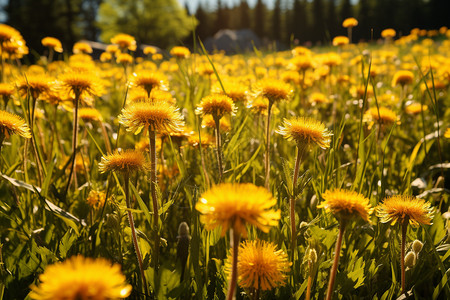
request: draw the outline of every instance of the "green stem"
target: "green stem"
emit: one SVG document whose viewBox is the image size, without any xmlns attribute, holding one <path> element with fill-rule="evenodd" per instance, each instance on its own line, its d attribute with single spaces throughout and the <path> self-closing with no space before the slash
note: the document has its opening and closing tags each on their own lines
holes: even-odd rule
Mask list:
<svg viewBox="0 0 450 300">
<path fill-rule="evenodd" d="M 406 238 L 407 230 L 408 220 L 404 220 L 401 226 L 401 251 L 400 255 L 401 273 L 401 282 L 402 293 L 403 295 L 406 291 L 406 287 L 405 270 L 405 266 L 404 262 L 405 254 Z"/>
<path fill-rule="evenodd" d="M 291 234 L 291 249 L 292 261 L 293 263 L 295 258 L 296 240 L 296 232 L 295 211 L 296 193 L 296 189 L 300 164 L 302 157 L 303 148 L 299 145 L 297 145 L 297 154 L 293 178 L 292 196 L 290 199 L 290 212 Z"/>
<path fill-rule="evenodd" d="M 148 129 L 149 133 L 150 159 L 151 157 L 151 192 L 153 208 L 153 214 L 154 238 L 154 268 L 155 274 L 158 270 L 159 246 L 159 212 L 158 201 L 156 192 L 157 176 L 157 166 L 156 143 L 156 132 L 149 127 Z M 155 275 L 155 280 L 157 278 Z"/>
<path fill-rule="evenodd" d="M 220 118 L 217 116 L 213 116 L 215 122 L 216 128 L 215 127 L 216 138 L 217 158 L 218 164 L 219 176 L 218 183 L 220 183 L 222 179 L 223 173 L 223 165 L 222 160 L 221 145 L 220 126 Z"/>
<path fill-rule="evenodd" d="M 270 125 L 271 111 L 273 103 L 269 102 L 267 114 L 266 129 L 266 143 L 265 164 L 265 186 L 268 190 L 269 188 L 270 174 L 270 159 L 269 155 L 270 151 Z"/>
<path fill-rule="evenodd" d="M 335 253 L 329 281 L 327 293 L 326 300 L 331 300 L 333 292 L 335 279 L 339 262 L 340 253 L 341 249 L 342 241 L 345 229 L 346 221 L 341 219 L 338 236 L 335 248 Z"/>
<path fill-rule="evenodd" d="M 79 92 L 75 92 L 75 98 L 74 102 L 75 106 L 74 110 L 73 125 L 72 146 L 72 158 L 69 176 L 65 192 L 66 196 L 70 187 L 72 177 L 74 172 L 75 166 L 76 151 L 77 147 L 78 125 L 78 115 L 79 99 L 81 94 Z"/>
<path fill-rule="evenodd" d="M 131 231 L 133 243 L 138 262 L 138 264 L 140 272 L 145 293 L 148 297 L 149 294 L 147 285 L 145 277 L 142 257 L 138 243 L 135 226 L 134 223 L 134 219 L 131 211 L 132 207 L 131 206 L 131 202 L 129 198 L 129 175 L 127 172 L 124 174 L 125 180 L 125 185 L 124 189 L 127 208 L 128 219 L 130 224 Z"/>
<path fill-rule="evenodd" d="M 310 300 L 311 295 L 312 283 L 313 276 L 312 265 L 311 261 L 308 261 L 309 273 L 307 287 L 306 300 Z"/>
<path fill-rule="evenodd" d="M 232 243 L 232 267 L 230 281 L 226 299 L 231 300 L 235 299 L 236 290 L 238 273 L 237 264 L 238 266 L 238 254 L 239 250 L 240 234 L 232 229 L 230 231 L 230 239 Z"/>
</svg>

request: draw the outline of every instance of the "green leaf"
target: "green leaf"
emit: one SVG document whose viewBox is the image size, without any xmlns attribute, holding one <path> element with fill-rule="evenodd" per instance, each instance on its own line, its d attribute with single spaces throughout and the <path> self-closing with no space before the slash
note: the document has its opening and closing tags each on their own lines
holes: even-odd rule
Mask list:
<svg viewBox="0 0 450 300">
<path fill-rule="evenodd" d="M 70 249 L 75 241 L 77 240 L 78 236 L 78 234 L 75 234 L 69 230 L 64 235 L 59 244 L 59 254 L 61 258 L 61 259 L 65 259 L 67 257 L 67 253 Z"/>
</svg>

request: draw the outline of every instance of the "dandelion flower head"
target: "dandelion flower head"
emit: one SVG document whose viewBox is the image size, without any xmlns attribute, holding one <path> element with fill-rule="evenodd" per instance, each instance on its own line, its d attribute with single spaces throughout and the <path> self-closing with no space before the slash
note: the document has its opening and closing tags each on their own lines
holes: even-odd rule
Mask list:
<svg viewBox="0 0 450 300">
<path fill-rule="evenodd" d="M 356 19 L 352 17 L 348 18 L 347 18 L 343 21 L 342 26 L 345 28 L 354 27 L 358 25 L 358 23 L 357 19 Z"/>
<path fill-rule="evenodd" d="M 246 225 L 253 225 L 265 232 L 269 231 L 270 226 L 276 226 L 280 217 L 280 210 L 275 211 L 271 208 L 277 203 L 271 194 L 267 189 L 250 184 L 235 184 L 225 183 L 213 187 L 209 190 L 202 194 L 201 199 L 196 203 L 196 208 L 201 214 L 200 219 L 207 230 L 212 230 L 221 225 L 221 234 L 223 237 L 230 228 L 244 237 L 247 237 L 247 232 Z"/>
<path fill-rule="evenodd" d="M 81 54 L 81 53 L 85 54 L 92 53 L 93 51 L 92 47 L 87 43 L 83 42 L 78 42 L 74 44 L 73 49 L 73 53 L 77 54 Z"/>
<path fill-rule="evenodd" d="M 337 189 L 333 190 L 327 190 L 323 195 L 324 201 L 316 207 L 323 208 L 328 211 L 334 214 L 337 219 L 349 219 L 356 216 L 360 216 L 365 222 L 369 221 L 369 216 L 372 214 L 373 210 L 369 202 L 369 199 L 358 193 L 354 191 L 350 191 L 341 189 Z"/>
<path fill-rule="evenodd" d="M 337 36 L 333 38 L 332 42 L 333 46 L 342 46 L 347 45 L 349 44 L 349 40 L 348 37 L 344 36 Z"/>
<path fill-rule="evenodd" d="M 230 114 L 235 114 L 236 108 L 232 99 L 226 95 L 222 94 L 212 94 L 205 97 L 203 97 L 200 104 L 199 103 L 196 110 L 196 114 L 202 115 L 211 115 L 220 119 L 225 115 Z"/>
<path fill-rule="evenodd" d="M 131 78 L 129 83 L 130 87 L 136 87 L 144 89 L 149 95 L 153 89 L 157 88 L 161 88 L 166 89 L 166 79 L 164 75 L 160 73 L 156 72 L 146 71 L 139 71 L 135 73 L 134 72 Z"/>
<path fill-rule="evenodd" d="M 45 269 L 44 273 L 39 276 L 40 283 L 39 286 L 31 286 L 30 298 L 37 300 L 96 300 L 119 299 L 130 296 L 132 286 L 126 283 L 126 278 L 121 272 L 120 265 L 116 264 L 112 265 L 105 259 L 97 259 L 85 258 L 81 256 L 75 256 L 61 263 L 57 263 L 49 266 Z"/>
<path fill-rule="evenodd" d="M 275 244 L 264 241 L 246 241 L 240 244 L 238 260 L 238 284 L 244 288 L 252 288 L 264 290 L 269 290 L 285 285 L 290 269 L 291 264 L 288 260 L 287 254 L 282 250 L 278 250 Z M 226 271 L 229 275 L 231 272 L 231 266 L 232 256 L 231 253 L 226 263 Z"/>
<path fill-rule="evenodd" d="M 406 70 L 398 70 L 394 75 L 392 82 L 392 87 L 394 87 L 398 85 L 404 86 L 412 83 L 414 78 L 414 74 L 410 71 Z"/>
<path fill-rule="evenodd" d="M 62 53 L 63 51 L 62 45 L 60 41 L 56 38 L 52 37 L 46 37 L 42 39 L 41 42 L 44 47 L 47 47 L 54 50 L 55 52 Z"/>
<path fill-rule="evenodd" d="M 181 46 L 174 46 L 170 51 L 170 55 L 175 57 L 178 58 L 188 58 L 190 55 L 191 54 L 189 49 L 185 47 Z"/>
<path fill-rule="evenodd" d="M 430 225 L 433 217 L 433 210 L 430 202 L 426 202 L 425 200 L 405 195 L 397 195 L 386 198 L 377 208 L 377 215 L 382 223 L 386 223 L 390 222 L 392 226 L 398 222 L 402 224 L 409 221 L 410 226 L 417 227 L 421 224 Z"/>
<path fill-rule="evenodd" d="M 127 150 L 121 150 L 123 151 L 116 150 L 114 153 L 105 155 L 101 158 L 101 161 L 98 166 L 101 173 L 104 173 L 108 171 L 118 171 L 122 172 L 139 171 L 144 171 L 148 169 L 148 165 L 144 156 L 142 152 L 134 150 L 129 149 Z"/>
<path fill-rule="evenodd" d="M 100 81 L 96 75 L 92 72 L 80 70 L 73 68 L 67 72 L 59 76 L 59 80 L 61 89 L 68 92 L 72 97 L 77 97 L 96 96 L 101 96 L 103 93 L 103 87 Z"/>
<path fill-rule="evenodd" d="M 266 97 L 269 101 L 269 103 L 273 103 L 289 99 L 293 92 L 292 87 L 287 83 L 281 80 L 275 79 L 266 78 L 266 79 L 261 80 L 257 83 L 255 88 L 256 92 L 256 96 L 261 96 Z"/>
<path fill-rule="evenodd" d="M 8 137 L 12 134 L 17 134 L 25 138 L 31 138 L 31 132 L 29 127 L 24 120 L 20 117 L 14 114 L 12 114 L 6 111 L 0 110 L 0 134 L 5 135 L 3 136 Z"/>
<path fill-rule="evenodd" d="M 142 129 L 149 127 L 150 130 L 166 130 L 179 131 L 184 124 L 183 117 L 180 113 L 177 107 L 161 99 L 155 99 L 153 100 L 132 102 L 123 109 L 121 115 L 119 115 L 119 122 L 125 126 L 127 130 L 135 133 L 136 134 L 140 133 Z"/>
<path fill-rule="evenodd" d="M 277 132 L 282 135 L 289 140 L 294 140 L 297 144 L 302 146 L 311 145 L 317 145 L 323 149 L 329 148 L 331 140 L 332 133 L 328 130 L 322 122 L 310 118 L 300 117 L 296 117 L 289 119 L 284 119 L 283 126 L 280 126 Z"/>
<path fill-rule="evenodd" d="M 118 45 L 121 49 L 127 49 L 131 51 L 135 51 L 136 49 L 136 41 L 134 37 L 130 35 L 122 33 L 117 34 L 111 38 L 111 43 L 114 44 Z"/>
</svg>

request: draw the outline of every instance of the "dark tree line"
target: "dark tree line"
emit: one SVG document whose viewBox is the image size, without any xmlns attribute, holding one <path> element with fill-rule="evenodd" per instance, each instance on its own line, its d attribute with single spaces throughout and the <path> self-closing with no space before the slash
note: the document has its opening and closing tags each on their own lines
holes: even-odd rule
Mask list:
<svg viewBox="0 0 450 300">
<path fill-rule="evenodd" d="M 198 19 L 196 34 L 203 40 L 213 35 L 220 29 L 239 29 L 250 28 L 259 36 L 270 41 L 275 40 L 287 45 L 294 41 L 301 43 L 309 41 L 327 43 L 336 35 L 345 35 L 346 31 L 341 25 L 343 20 L 348 17 L 356 17 L 360 23 L 353 31 L 353 41 L 370 40 L 373 28 L 373 38 L 378 38 L 382 29 L 392 27 L 400 34 L 407 35 L 412 28 L 437 29 L 444 25 L 450 27 L 450 19 L 448 15 L 450 8 L 450 0 L 360 0 L 356 2 L 348 0 L 274 0 L 270 9 L 265 0 L 258 0 L 254 6 L 250 7 L 246 0 L 242 0 L 233 7 L 228 7 L 225 0 L 201 0 L 195 12 L 190 12 Z M 6 23 L 16 28 L 21 32 L 30 48 L 39 52 L 43 51 L 40 41 L 44 36 L 53 36 L 59 38 L 67 50 L 80 39 L 98 40 L 101 32 L 98 26 L 98 9 L 102 3 L 109 0 L 8 0 L 2 8 L 7 17 Z M 118 4 L 129 0 L 117 0 Z"/>
<path fill-rule="evenodd" d="M 442 26 L 450 26 L 450 19 L 447 14 L 450 10 L 450 1 L 446 0 L 360 0 L 355 4 L 349 0 L 275 0 L 273 9 L 269 9 L 264 0 L 258 0 L 253 8 L 249 6 L 246 0 L 242 0 L 236 6 L 227 7 L 222 0 L 217 0 L 216 10 L 204 5 L 207 1 L 201 1 L 196 11 L 195 15 L 199 22 L 196 33 L 203 39 L 213 35 L 220 29 L 238 29 L 251 28 L 260 37 L 283 42 L 288 45 L 293 39 L 303 43 L 308 41 L 315 42 L 329 42 L 335 35 L 345 35 L 346 31 L 341 25 L 344 18 L 353 17 L 358 18 L 359 24 L 353 31 L 354 40 L 371 40 L 373 31 L 373 39 L 379 38 L 382 30 L 390 27 L 396 29 L 399 34 L 406 35 L 414 28 L 429 29 L 437 29 Z"/>
</svg>

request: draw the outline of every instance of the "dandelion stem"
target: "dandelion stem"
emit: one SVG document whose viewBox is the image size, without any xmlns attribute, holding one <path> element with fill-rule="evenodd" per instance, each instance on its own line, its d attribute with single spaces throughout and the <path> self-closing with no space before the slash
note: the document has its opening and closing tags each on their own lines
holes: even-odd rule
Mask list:
<svg viewBox="0 0 450 300">
<path fill-rule="evenodd" d="M 293 262 L 295 258 L 296 242 L 297 233 L 296 235 L 295 209 L 295 205 L 297 194 L 296 196 L 296 191 L 298 176 L 300 165 L 303 153 L 302 149 L 304 148 L 299 145 L 297 145 L 297 154 L 293 178 L 292 196 L 289 203 L 290 205 L 290 212 L 291 234 L 291 246 L 292 262 Z"/>
<path fill-rule="evenodd" d="M 220 126 L 220 118 L 217 116 L 213 116 L 215 123 L 216 127 L 215 131 L 216 135 L 216 139 L 217 157 L 218 162 L 219 176 L 218 183 L 220 183 L 222 179 L 223 171 L 222 159 L 221 146 Z"/>
<path fill-rule="evenodd" d="M 240 234 L 232 229 L 230 231 L 230 238 L 232 245 L 232 267 L 230 281 L 226 299 L 231 300 L 235 299 L 236 290 L 237 282 L 237 275 L 238 269 L 237 271 L 238 258 L 239 246 L 240 238 Z"/>
<path fill-rule="evenodd" d="M 405 269 L 405 265 L 404 261 L 405 255 L 405 250 L 406 238 L 407 230 L 408 220 L 406 220 L 402 223 L 401 227 L 402 225 L 401 231 L 402 229 L 401 236 L 401 253 L 400 257 L 401 271 L 401 283 L 402 293 L 403 295 L 406 291 Z"/>
<path fill-rule="evenodd" d="M 75 166 L 76 151 L 77 147 L 78 125 L 78 114 L 79 100 L 81 93 L 77 91 L 75 93 L 74 105 L 75 104 L 74 110 L 73 125 L 72 147 L 72 160 L 67 184 L 65 192 L 65 196 L 67 193 L 70 187 L 72 177 L 74 172 Z"/>
<path fill-rule="evenodd" d="M 153 207 L 153 211 L 154 233 L 155 231 L 154 238 L 154 271 L 157 272 L 158 268 L 159 246 L 159 220 L 158 201 L 156 192 L 157 176 L 157 166 L 156 143 L 156 132 L 149 127 L 148 132 L 149 130 L 150 159 L 151 157 L 151 192 Z"/>
<path fill-rule="evenodd" d="M 344 233 L 346 223 L 345 220 L 341 220 L 340 223 L 338 236 L 335 249 L 334 259 L 331 271 L 328 287 L 326 300 L 331 300 L 332 298 L 333 291 L 335 279 L 339 262 L 340 253 L 341 249 L 342 241 Z"/>
<path fill-rule="evenodd" d="M 266 144 L 265 163 L 265 170 L 266 174 L 265 179 L 265 186 L 268 190 L 269 188 L 270 174 L 270 160 L 269 155 L 270 151 L 269 146 L 270 148 L 270 125 L 271 111 L 273 103 L 269 101 L 268 109 L 267 113 L 266 132 Z"/>
<path fill-rule="evenodd" d="M 310 261 L 308 261 L 309 274 L 308 279 L 307 287 L 306 300 L 310 300 L 311 294 L 312 283 L 313 275 L 312 266 L 312 262 Z"/>
<path fill-rule="evenodd" d="M 129 175 L 126 171 L 124 174 L 125 180 L 125 187 L 124 189 L 126 201 L 128 218 L 130 225 L 133 243 L 138 262 L 140 272 L 144 289 L 146 295 L 149 295 L 148 289 L 146 281 L 144 272 L 142 256 L 139 248 L 133 216 L 131 211 L 132 207 L 131 206 L 131 202 L 129 198 Z"/>
</svg>

